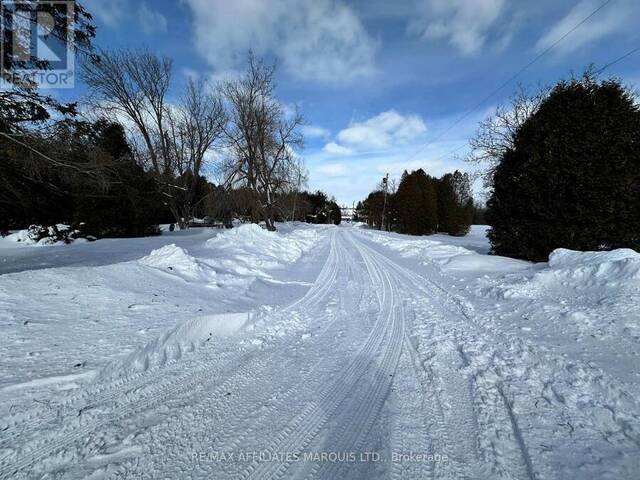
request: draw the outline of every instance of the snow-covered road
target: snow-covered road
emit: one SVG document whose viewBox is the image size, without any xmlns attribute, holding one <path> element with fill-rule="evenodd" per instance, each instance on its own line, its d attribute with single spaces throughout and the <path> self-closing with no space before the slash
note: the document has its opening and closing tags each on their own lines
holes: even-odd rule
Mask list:
<svg viewBox="0 0 640 480">
<path fill-rule="evenodd" d="M 570 478 L 632 478 L 639 468 L 638 404 L 616 381 L 596 369 L 590 370 L 528 340 L 494 328 L 466 297 L 456 293 L 436 268 L 428 275 L 410 267 L 368 233 L 348 227 L 325 230 L 311 258 L 321 271 L 305 295 L 287 306 L 256 310 L 242 319 L 237 332 L 220 332 L 216 325 L 239 317 L 194 321 L 101 374 L 95 381 L 58 398 L 56 405 L 34 405 L 4 418 L 0 435 L 0 478 L 158 478 L 259 479 L 294 478 L 351 479 L 502 478 L 525 479 Z M 149 362 L 150 350 L 177 359 L 138 369 L 127 368 L 130 364 Z M 179 334 L 200 339 L 188 353 L 170 339 Z"/>
</svg>

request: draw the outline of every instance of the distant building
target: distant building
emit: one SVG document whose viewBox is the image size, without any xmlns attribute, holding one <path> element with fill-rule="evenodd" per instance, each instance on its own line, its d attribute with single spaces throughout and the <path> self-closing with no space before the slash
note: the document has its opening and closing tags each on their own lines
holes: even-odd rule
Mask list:
<svg viewBox="0 0 640 480">
<path fill-rule="evenodd" d="M 351 207 L 341 207 L 342 221 L 343 222 L 352 223 L 355 216 L 355 208 Z"/>
</svg>

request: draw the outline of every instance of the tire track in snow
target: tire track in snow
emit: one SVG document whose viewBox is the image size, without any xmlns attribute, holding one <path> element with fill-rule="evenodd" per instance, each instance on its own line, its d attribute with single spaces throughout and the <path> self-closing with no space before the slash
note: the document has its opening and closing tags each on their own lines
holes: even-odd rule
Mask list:
<svg viewBox="0 0 640 480">
<path fill-rule="evenodd" d="M 281 371 L 294 372 L 295 359 L 287 359 L 292 368 L 286 368 L 286 364 L 270 358 L 264 360 L 280 366 L 277 370 L 263 375 L 253 375 L 250 380 L 238 379 L 239 384 L 245 388 L 245 392 L 240 388 L 230 387 L 229 391 L 233 393 L 229 401 L 226 397 L 219 406 L 217 399 L 207 405 L 197 406 L 216 429 L 205 437 L 207 445 L 223 448 L 228 452 L 246 445 L 255 435 L 259 434 L 261 428 L 271 420 L 274 414 L 281 414 L 284 409 L 291 408 L 290 401 L 300 389 L 300 385 L 304 385 L 308 388 L 317 382 L 317 389 L 321 388 L 322 377 L 315 375 L 333 361 L 330 353 L 321 351 L 316 354 L 324 358 L 302 377 L 294 373 L 282 378 L 272 378 L 281 376 Z M 318 342 L 322 337 L 331 335 L 331 328 L 345 319 L 340 318 L 326 326 L 321 334 L 315 337 L 319 348 L 327 345 L 323 342 Z M 180 436 L 180 430 L 185 427 L 178 417 L 172 427 L 166 426 L 161 430 L 171 432 L 172 436 Z M 350 263 L 344 251 L 340 250 L 336 263 L 343 269 Z M 283 392 L 277 391 L 273 396 L 269 387 L 277 384 L 287 390 Z M 341 292 L 337 284 L 331 289 L 332 294 L 326 296 L 327 300 Z M 260 417 L 255 420 L 250 414 L 257 408 L 262 409 Z M 193 431 L 185 431 L 183 436 L 194 435 Z M 267 411 L 264 411 L 264 404 L 268 404 Z"/>
<path fill-rule="evenodd" d="M 502 463 L 501 470 L 508 475 L 514 475 L 518 478 L 526 478 L 530 480 L 535 480 L 537 476 L 523 435 L 510 401 L 504 392 L 504 382 L 498 380 L 486 385 L 499 399 L 493 406 L 500 406 L 500 411 L 495 411 L 490 417 L 493 425 L 484 425 L 484 429 L 493 428 L 503 429 L 506 425 L 511 434 L 501 436 L 502 440 L 509 440 L 513 452 L 495 459 Z M 455 321 L 462 322 L 463 326 L 453 329 L 453 333 L 458 335 L 469 326 L 481 335 L 480 341 L 484 343 L 487 350 L 492 351 L 491 342 L 483 337 L 487 329 L 472 318 L 464 301 L 449 292 L 432 280 L 403 267 L 379 253 L 382 262 L 406 278 L 415 288 L 424 293 L 426 298 L 443 309 L 448 322 Z M 496 369 L 489 366 L 492 376 L 498 379 L 503 378 Z M 456 338 L 456 343 L 462 348 L 466 340 Z M 503 417 L 500 421 L 496 421 L 496 415 Z M 368 250 L 376 252 L 371 247 L 365 246 Z M 426 288 L 425 284 L 431 286 L 433 290 Z M 438 296 L 435 292 L 442 294 L 445 298 Z M 474 382 L 474 389 L 478 383 Z M 474 420 L 478 421 L 477 415 Z M 474 406 L 470 407 L 475 410 Z"/>
<path fill-rule="evenodd" d="M 467 395 L 466 386 L 458 385 L 463 379 L 458 371 L 452 368 L 451 359 L 445 358 L 437 358 L 435 351 L 429 353 L 434 356 L 434 365 L 420 358 L 408 334 L 405 339 L 413 358 L 412 362 L 424 396 L 425 411 L 429 413 L 429 431 L 433 444 L 438 446 L 438 450 L 429 452 L 448 455 L 448 462 L 440 462 L 434 465 L 433 474 L 434 478 L 476 478 L 480 470 L 477 459 L 478 455 L 474 453 L 474 443 L 468 444 L 477 434 L 464 419 L 472 410 L 472 403 Z M 408 282 L 405 274 L 396 264 L 380 253 L 361 243 L 361 248 L 375 257 L 386 270 L 395 272 L 398 282 L 409 297 L 415 314 L 426 325 L 433 325 L 439 321 L 444 324 L 444 319 L 436 317 L 428 312 L 421 315 L 418 306 L 424 302 L 424 296 L 417 292 L 412 282 Z M 449 412 L 452 407 L 444 408 L 455 400 L 456 408 Z M 445 367 L 445 371 L 441 372 L 436 367 Z M 450 432 L 455 432 L 455 439 L 451 438 Z"/>
<path fill-rule="evenodd" d="M 11 417 L 4 420 L 8 428 L 3 431 L 3 435 L 0 439 L 0 448 L 10 444 L 20 443 L 20 438 L 42 429 L 43 423 L 59 420 L 64 417 L 78 416 L 78 413 L 119 398 L 125 388 L 129 391 L 139 390 L 152 385 L 157 386 L 158 379 L 154 375 L 159 369 L 153 369 L 148 371 L 128 375 L 94 386 L 89 384 L 78 394 L 68 397 L 63 403 L 56 405 L 56 409 L 34 409 L 27 418 L 16 419 Z M 308 308 L 316 302 L 318 298 L 326 294 L 337 274 L 337 262 L 336 257 L 338 253 L 335 247 L 335 232 L 330 239 L 330 253 L 317 279 L 304 296 L 291 304 L 281 309 L 278 314 L 283 316 L 300 308 Z M 222 352 L 220 361 L 229 360 L 230 365 L 237 360 L 236 356 L 228 352 Z M 189 377 L 197 376 L 206 372 L 210 367 L 205 365 L 200 371 L 194 371 Z M 164 372 L 167 365 L 159 368 Z M 173 362 L 170 367 L 179 362 Z"/>
<path fill-rule="evenodd" d="M 167 370 L 160 368 L 145 377 L 145 385 L 151 385 L 150 391 L 141 390 L 139 384 L 127 389 L 129 393 L 140 397 L 132 401 L 128 399 L 121 405 L 116 405 L 111 408 L 117 412 L 109 416 L 95 419 L 84 425 L 75 423 L 61 437 L 59 431 L 53 432 L 52 438 L 39 439 L 35 446 L 27 446 L 17 453 L 15 461 L 10 460 L 12 453 L 0 460 L 0 479 L 11 477 L 83 438 L 102 427 L 134 415 L 160 403 L 166 399 L 185 391 L 199 391 L 204 389 L 210 384 L 202 381 L 202 377 L 217 379 L 222 372 L 211 376 L 211 364 L 202 364 L 200 369 L 191 369 L 191 373 L 180 375 L 169 381 L 162 381 Z M 327 284 L 331 284 L 330 280 L 336 278 L 338 265 L 335 232 L 331 238 L 331 250 L 320 274 L 312 287 L 303 298 L 286 307 L 280 312 L 281 316 L 294 310 L 307 308 L 307 305 L 314 305 L 317 299 L 328 292 Z M 234 369 L 225 382 L 231 381 L 235 376 L 248 377 L 255 373 L 255 365 L 246 363 L 255 358 L 254 353 L 233 352 L 227 355 L 228 361 L 224 364 Z M 119 399 L 123 393 L 116 385 L 115 390 L 99 398 L 101 402 Z M 26 429 L 15 435 L 9 441 L 16 441 L 20 436 L 36 430 L 36 419 L 28 424 Z M 78 417 L 75 407 L 68 416 L 75 421 Z M 214 391 L 219 393 L 227 389 L 227 382 Z M 184 365 L 180 364 L 177 368 L 184 370 Z M 96 407 L 103 406 L 93 402 Z M 122 381 L 115 384 L 121 385 Z"/>
<path fill-rule="evenodd" d="M 327 389 L 320 393 L 318 401 L 310 403 L 279 435 L 275 444 L 266 449 L 272 453 L 280 452 L 301 453 L 316 437 L 329 420 L 348 398 L 358 398 L 356 392 L 363 387 L 357 380 L 366 376 L 373 366 L 374 383 L 365 390 L 365 400 L 359 403 L 356 412 L 350 413 L 351 423 L 344 428 L 349 436 L 331 449 L 338 451 L 347 451 L 357 443 L 369 429 L 386 397 L 391 384 L 391 378 L 396 370 L 402 347 L 402 320 L 395 315 L 395 293 L 389 277 L 371 258 L 361 253 L 370 277 L 375 285 L 380 281 L 383 286 L 379 299 L 380 313 L 377 323 L 354 359 L 345 369 L 340 377 Z M 293 462 L 263 464 L 253 463 L 243 473 L 242 478 L 255 479 L 281 479 Z M 373 365 L 376 352 L 381 349 L 383 355 L 380 366 Z M 308 475 L 314 475 L 319 472 L 312 470 Z"/>
<path fill-rule="evenodd" d="M 389 392 L 394 379 L 397 374 L 397 369 L 402 353 L 403 345 L 402 338 L 405 334 L 404 305 L 399 297 L 400 287 L 386 270 L 381 269 L 374 259 L 363 250 L 360 244 L 349 238 L 350 243 L 358 249 L 365 260 L 370 276 L 380 278 L 387 287 L 386 291 L 391 293 L 391 304 L 389 308 L 390 317 L 387 324 L 391 323 L 391 328 L 386 332 L 389 336 L 385 353 L 389 358 L 393 369 L 391 374 L 383 369 L 374 371 L 375 381 L 368 391 L 364 401 L 358 398 L 354 401 L 359 405 L 356 415 L 348 414 L 348 421 L 342 424 L 336 435 L 337 451 L 349 451 L 354 452 L 361 451 L 367 435 L 371 431 L 374 421 L 378 419 L 383 404 L 387 399 L 387 395 L 381 395 L 380 391 Z M 323 463 L 307 477 L 332 478 L 342 478 L 345 470 L 349 465 L 342 463 Z M 388 302 L 381 298 L 380 302 L 382 312 Z M 382 364 L 386 363 L 384 358 Z"/>
</svg>

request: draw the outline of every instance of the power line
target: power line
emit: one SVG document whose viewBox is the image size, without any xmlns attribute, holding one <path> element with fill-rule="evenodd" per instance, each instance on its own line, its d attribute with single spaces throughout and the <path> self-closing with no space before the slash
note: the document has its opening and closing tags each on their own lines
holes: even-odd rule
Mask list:
<svg viewBox="0 0 640 480">
<path fill-rule="evenodd" d="M 640 47 L 636 47 L 623 55 L 608 63 L 599 69 L 595 71 L 595 75 L 599 75 L 601 74 L 610 67 L 614 65 L 627 58 L 635 53 L 640 52 Z M 443 155 L 443 158 L 447 158 L 453 154 L 457 152 L 466 146 L 466 144 L 463 144 Z"/>
<path fill-rule="evenodd" d="M 603 67 L 596 71 L 596 74 L 600 74 L 610 67 L 623 60 L 635 53 L 636 53 L 640 51 L 640 47 L 636 47 L 630 51 L 605 65 Z"/>
<path fill-rule="evenodd" d="M 533 59 L 476 104 L 472 108 L 468 110 L 452 124 L 433 139 L 420 146 L 416 152 L 409 157 L 407 161 L 411 161 L 426 148 L 442 138 L 447 133 L 451 131 L 454 127 L 458 125 L 487 101 L 497 93 L 518 77 L 571 34 L 609 4 L 613 0 L 607 0 L 588 15 L 539 54 Z"/>
</svg>

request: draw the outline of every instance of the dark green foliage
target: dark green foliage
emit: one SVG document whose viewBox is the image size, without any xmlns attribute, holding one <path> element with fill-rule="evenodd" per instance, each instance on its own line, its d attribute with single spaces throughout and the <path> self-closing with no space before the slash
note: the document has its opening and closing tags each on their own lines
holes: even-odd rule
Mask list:
<svg viewBox="0 0 640 480">
<path fill-rule="evenodd" d="M 488 204 L 487 220 L 492 227 L 490 235 L 494 253 L 536 261 L 545 261 L 551 251 L 560 247 L 578 250 L 603 250 L 624 247 L 640 250 L 640 112 L 631 92 L 614 79 L 600 82 L 586 78 L 560 82 L 552 91 L 540 107 L 516 132 L 512 148 L 507 151 L 495 171 L 493 192 Z"/>
<path fill-rule="evenodd" d="M 328 223 L 332 223 L 335 225 L 340 225 L 342 220 L 342 212 L 338 204 L 334 201 L 330 201 L 327 205 L 328 213 Z"/>
<path fill-rule="evenodd" d="M 474 205 L 473 214 L 473 219 L 472 224 L 475 225 L 485 225 L 487 224 L 486 215 L 486 207 Z"/>
<path fill-rule="evenodd" d="M 473 200 L 471 196 L 471 187 L 469 178 L 467 174 L 463 174 L 457 170 L 452 174 L 445 174 L 438 182 L 438 203 L 439 231 L 448 233 L 453 236 L 463 236 L 468 234 L 473 219 L 474 209 Z"/>
<path fill-rule="evenodd" d="M 356 206 L 353 218 L 354 223 L 355 222 L 360 222 L 365 220 L 366 219 L 366 215 L 364 211 L 364 207 L 362 201 L 359 201 Z"/>
<path fill-rule="evenodd" d="M 304 216 L 305 222 L 317 224 L 324 224 L 331 223 L 339 225 L 342 217 L 340 208 L 334 200 L 329 198 L 323 191 L 318 191 L 314 193 L 304 192 L 299 193 L 298 201 L 299 205 L 298 209 L 299 215 Z"/>
<path fill-rule="evenodd" d="M 437 181 L 420 169 L 409 174 L 405 173 L 402 178 L 394 200 L 398 218 L 397 223 L 399 232 L 414 235 L 422 235 L 435 233 L 438 228 L 438 198 Z"/>
<path fill-rule="evenodd" d="M 0 141 L 0 181 L 4 188 L 0 189 L 0 217 L 3 223 L 2 228 L 24 228 L 30 224 L 53 225 L 60 223 L 72 224 L 81 229 L 83 233 L 99 237 L 127 237 L 148 235 L 158 233 L 157 225 L 165 211 L 155 180 L 139 166 L 133 160 L 122 126 L 102 120 L 94 124 L 67 120 L 57 123 L 46 137 L 32 134 L 21 137 L 24 141 L 57 158 L 64 158 L 67 165 L 78 168 L 57 168 L 28 153 L 26 149 L 7 141 Z"/>
<path fill-rule="evenodd" d="M 369 194 L 362 204 L 362 215 L 366 220 L 367 224 L 372 227 L 377 228 L 381 227 L 384 204 L 384 192 L 378 190 Z"/>
<path fill-rule="evenodd" d="M 94 126 L 95 134 L 96 146 L 112 158 L 117 160 L 127 156 L 132 156 L 132 151 L 126 139 L 126 135 L 123 127 L 120 123 L 108 122 L 107 120 L 101 119 L 96 122 Z"/>
<path fill-rule="evenodd" d="M 50 168 L 38 168 L 37 161 L 33 159 L 29 152 L 7 139 L 0 137 L 0 229 L 7 230 L 11 229 L 24 228 L 31 224 L 41 224 L 50 225 L 58 223 L 67 223 L 71 221 L 69 214 L 72 208 L 72 198 L 68 190 L 62 187 L 69 181 L 68 173 L 60 169 Z"/>
<path fill-rule="evenodd" d="M 159 234 L 157 226 L 163 211 L 162 202 L 154 178 L 134 162 L 122 125 L 101 120 L 92 126 L 91 143 L 95 144 L 101 155 L 102 182 L 105 186 L 100 189 L 93 180 L 84 177 L 74 184 L 74 207 L 73 218 L 75 224 L 83 224 L 83 231 L 98 238 L 107 237 L 133 237 Z"/>
<path fill-rule="evenodd" d="M 399 232 L 415 235 L 420 235 L 426 233 L 421 226 L 423 203 L 417 176 L 413 174 L 409 175 L 405 172 L 403 176 L 396 195 L 396 203 L 401 206 L 399 213 L 398 222 Z"/>
<path fill-rule="evenodd" d="M 426 174 L 423 169 L 409 173 L 404 171 L 397 192 L 387 194 L 385 221 L 384 229 L 412 235 L 428 235 L 442 231 L 462 237 L 468 233 L 474 216 L 475 208 L 471 193 L 471 188 L 469 176 L 457 171 L 438 180 Z M 371 193 L 364 202 L 359 202 L 356 211 L 357 218 L 361 221 L 366 221 L 370 227 L 381 228 L 385 194 L 379 190 Z"/>
<path fill-rule="evenodd" d="M 65 225 L 53 225 L 49 226 L 35 225 L 31 225 L 27 230 L 27 234 L 30 240 L 34 242 L 42 242 L 43 240 L 48 244 L 53 244 L 58 242 L 62 242 L 69 244 L 80 238 L 84 238 L 88 240 L 94 240 L 96 239 L 90 236 L 87 238 L 86 234 L 79 230 L 73 229 Z"/>
<path fill-rule="evenodd" d="M 83 225 L 82 231 L 99 238 L 110 237 L 134 237 L 160 234 L 157 225 L 161 220 L 164 209 L 154 178 L 144 171 L 129 158 L 125 157 L 111 165 L 108 175 L 109 185 L 105 191 L 96 191 L 95 186 L 90 182 L 77 185 L 74 194 L 74 203 L 73 220 L 75 225 Z"/>
</svg>

